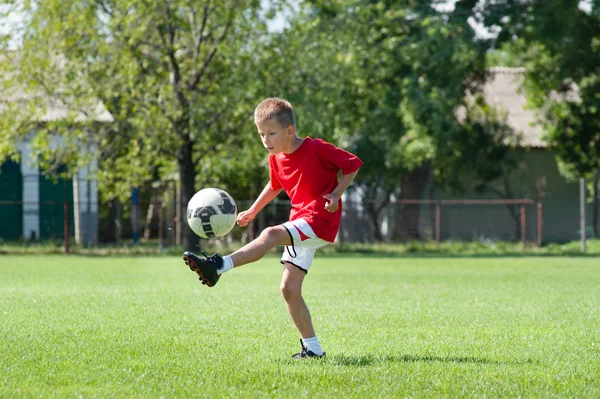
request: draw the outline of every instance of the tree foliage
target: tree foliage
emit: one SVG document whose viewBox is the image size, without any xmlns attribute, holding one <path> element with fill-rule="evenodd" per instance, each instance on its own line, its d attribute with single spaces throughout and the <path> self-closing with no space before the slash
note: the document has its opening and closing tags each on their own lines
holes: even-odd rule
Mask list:
<svg viewBox="0 0 600 399">
<path fill-rule="evenodd" d="M 36 155 L 49 164 L 56 161 L 56 151 L 49 150 L 50 133 L 62 135 L 67 143 L 59 157 L 73 170 L 87 161 L 80 147 L 92 143 L 103 156 L 99 177 L 106 196 L 124 195 L 132 187 L 149 180 L 179 178 L 185 204 L 200 185 L 219 185 L 238 198 L 252 198 L 266 181 L 266 157 L 254 132 L 251 113 L 258 100 L 268 96 L 287 97 L 295 106 L 300 134 L 325 138 L 358 154 L 366 162 L 356 180 L 366 189 L 364 198 L 375 223 L 385 201 L 404 195 L 419 199 L 431 175 L 446 190 L 481 188 L 506 172 L 510 132 L 482 100 L 473 101 L 485 79 L 485 54 L 491 42 L 477 38 L 467 19 L 478 13 L 475 0 L 457 2 L 454 12 L 439 11 L 439 2 L 339 0 L 301 2 L 290 8 L 287 26 L 281 31 L 268 33 L 264 11 L 259 0 L 173 0 L 162 2 L 136 0 L 30 1 L 22 52 L 9 58 L 12 71 L 31 93 L 42 92 L 60 99 L 73 111 L 68 119 L 45 124 L 35 133 Z M 14 127 L 0 146 L 0 156 L 14 153 L 26 120 L 35 124 L 40 120 L 25 111 L 10 125 Z M 99 99 L 111 113 L 115 123 L 98 125 L 76 118 L 83 111 L 93 110 Z M 185 248 L 194 247 L 194 235 L 188 230 Z M 31 109 L 40 109 L 41 102 L 30 101 Z"/>
<path fill-rule="evenodd" d="M 570 180 L 585 178 L 591 187 L 594 202 L 593 221 L 596 236 L 600 236 L 598 224 L 598 177 L 600 173 L 600 88 L 600 3 L 596 0 L 585 2 L 566 0 L 548 2 L 503 0 L 492 7 L 484 9 L 480 16 L 482 22 L 488 26 L 496 25 L 501 28 L 497 46 L 513 61 L 525 66 L 527 70 L 525 84 L 530 104 L 543 112 L 545 117 L 543 123 L 546 133 L 545 139 L 552 150 L 556 151 L 559 168 L 563 176 Z"/>
<path fill-rule="evenodd" d="M 377 225 L 378 214 L 400 185 L 400 194 L 418 198 L 429 181 L 429 170 L 433 170 L 438 184 L 445 189 L 483 188 L 490 181 L 502 175 L 509 147 L 506 137 L 511 133 L 482 102 L 468 102 L 466 92 L 476 95 L 485 79 L 485 52 L 490 43 L 476 38 L 474 31 L 467 21 L 475 2 L 461 2 L 453 13 L 442 13 L 435 8 L 437 2 L 381 1 L 354 1 L 305 2 L 291 28 L 294 37 L 307 42 L 310 51 L 294 58 L 296 67 L 302 70 L 305 82 L 310 82 L 310 89 L 302 88 L 307 99 L 303 104 L 311 104 L 312 129 L 347 145 L 366 162 L 356 180 L 366 189 L 364 197 L 366 206 Z M 462 119 L 457 118 L 456 111 L 460 108 L 466 110 Z"/>
<path fill-rule="evenodd" d="M 30 2 L 26 10 L 28 17 L 23 45 L 18 54 L 11 55 L 13 72 L 29 93 L 43 93 L 38 98 L 57 98 L 72 111 L 68 118 L 39 126 L 33 138 L 38 158 L 53 163 L 57 156 L 48 144 L 49 137 L 59 135 L 68 143 L 61 151 L 61 162 L 72 166 L 71 171 L 82 163 L 80 147 L 93 143 L 103 156 L 99 176 L 103 192 L 110 197 L 124 194 L 132 187 L 154 178 L 171 179 L 175 171 L 182 189 L 182 205 L 186 204 L 200 184 L 218 182 L 219 176 L 228 173 L 223 166 L 244 163 L 248 175 L 264 173 L 255 161 L 254 151 L 236 151 L 247 144 L 252 109 L 263 88 L 257 78 L 261 41 L 266 29 L 259 0 L 178 1 L 152 2 L 134 0 L 52 1 Z M 100 100 L 114 118 L 114 123 L 97 127 L 76 119 L 81 110 L 94 110 Z M 21 112 L 21 129 L 12 129 L 12 149 L 4 148 L 3 154 L 15 153 L 15 146 L 26 122 L 37 124 L 39 118 Z M 197 239 L 187 227 L 183 245 L 189 249 L 195 247 Z M 249 187 L 248 179 L 240 178 L 240 187 Z M 48 108 L 39 103 L 31 107 L 42 110 Z M 237 194 L 235 187 L 223 187 Z"/>
<path fill-rule="evenodd" d="M 489 26 L 495 25 L 501 28 L 497 46 L 526 68 L 526 92 L 532 106 L 544 111 L 545 119 L 546 140 L 557 153 L 563 174 L 568 178 L 590 177 L 600 166 L 600 78 L 600 5 L 598 1 L 589 2 L 589 9 L 581 9 L 579 1 L 563 0 L 550 2 L 505 0 L 486 10 L 481 14 L 482 22 Z"/>
</svg>

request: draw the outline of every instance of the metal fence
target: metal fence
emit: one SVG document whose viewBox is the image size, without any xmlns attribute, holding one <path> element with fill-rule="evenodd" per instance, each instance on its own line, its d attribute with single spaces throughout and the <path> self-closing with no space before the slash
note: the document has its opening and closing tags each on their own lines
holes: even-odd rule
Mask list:
<svg viewBox="0 0 600 399">
<path fill-rule="evenodd" d="M 338 239 L 350 241 L 389 241 L 393 242 L 417 240 L 435 241 L 439 245 L 440 241 L 455 240 L 465 241 L 480 240 L 520 241 L 524 244 L 533 243 L 541 245 L 543 238 L 543 203 L 527 199 L 497 200 L 465 200 L 402 200 L 385 204 L 369 202 L 364 203 L 354 202 L 346 204 L 341 230 Z"/>
<path fill-rule="evenodd" d="M 18 164 L 8 163 L 3 166 L 0 175 L 0 241 L 42 241 L 49 240 L 62 242 L 67 252 L 72 241 L 80 245 L 96 245 L 157 240 L 160 246 L 181 246 L 183 231 L 186 227 L 185 215 L 187 204 L 178 203 L 181 193 L 177 181 L 149 184 L 132 190 L 130 198 L 126 204 L 116 200 L 100 202 L 97 182 L 79 176 L 72 179 L 50 179 L 39 173 L 22 174 Z M 423 240 L 439 242 L 449 240 L 495 240 L 542 244 L 542 203 L 527 199 L 495 200 L 403 200 L 389 203 L 360 200 L 360 196 L 348 195 L 344 199 L 342 223 L 337 240 L 343 242 L 394 242 Z M 289 202 L 278 198 L 267 205 L 248 228 L 235 227 L 225 240 L 249 241 L 257 237 L 264 228 L 287 221 L 291 207 Z M 252 200 L 237 200 L 238 210 L 246 210 L 251 204 Z M 542 198 L 540 185 L 538 183 L 538 199 Z"/>
<path fill-rule="evenodd" d="M 480 240 L 520 241 L 525 244 L 534 243 L 541 246 L 543 225 L 542 203 L 527 199 L 508 200 L 406 200 L 387 203 L 344 201 L 342 223 L 337 240 L 341 242 L 396 242 L 416 240 L 436 241 L 457 240 L 467 241 Z M 167 203 L 157 200 L 133 206 L 116 201 L 109 203 L 86 202 L 78 204 L 71 201 L 41 201 L 36 203 L 20 201 L 0 201 L 0 215 L 10 214 L 13 225 L 0 228 L 0 240 L 8 241 L 29 240 L 47 240 L 62 241 L 66 251 L 74 239 L 79 244 L 109 244 L 126 242 L 157 241 L 160 246 L 181 246 L 182 228 L 185 228 L 185 204 L 177 212 L 177 206 L 171 201 Z M 248 228 L 234 228 L 226 240 L 251 241 L 266 227 L 287 221 L 291 207 L 289 201 L 275 200 L 266 206 Z M 32 236 L 23 226 L 32 225 L 31 220 L 18 226 L 18 221 L 37 216 L 39 222 L 38 234 Z M 251 205 L 252 201 L 237 201 L 238 210 L 245 210 Z M 27 209 L 37 209 L 37 215 L 28 214 Z M 84 237 L 97 237 L 86 241 Z"/>
</svg>

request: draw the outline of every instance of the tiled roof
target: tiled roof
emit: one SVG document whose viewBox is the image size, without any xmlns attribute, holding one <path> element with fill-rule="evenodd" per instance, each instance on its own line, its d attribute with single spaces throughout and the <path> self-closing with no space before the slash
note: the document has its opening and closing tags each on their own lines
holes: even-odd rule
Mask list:
<svg viewBox="0 0 600 399">
<path fill-rule="evenodd" d="M 43 100 L 42 103 L 45 103 L 45 113 L 37 118 L 39 122 L 43 122 L 56 121 L 67 118 L 71 113 L 76 112 L 74 117 L 75 121 L 85 121 L 92 120 L 96 122 L 113 122 L 114 118 L 101 101 L 99 100 L 91 106 L 79 109 L 75 109 L 64 102 L 65 99 L 61 99 L 47 95 L 41 92 L 35 93 L 29 93 L 24 90 L 18 82 L 10 81 L 11 76 L 5 72 L 0 78 L 0 112 L 7 106 L 2 103 L 20 103 L 26 106 L 27 102 L 34 99 L 39 100 Z M 0 54 L 0 61 L 4 61 L 7 59 Z M 3 84 L 3 80 L 11 83 L 9 84 Z"/>
<path fill-rule="evenodd" d="M 489 105 L 499 110 L 506 112 L 506 121 L 509 127 L 521 135 L 521 145 L 525 147 L 544 148 L 548 145 L 541 139 L 543 130 L 538 122 L 540 117 L 535 110 L 526 108 L 527 101 L 521 87 L 525 68 L 519 68 L 495 67 L 488 70 L 489 74 L 486 82 L 483 87 L 483 94 L 486 101 Z"/>
<path fill-rule="evenodd" d="M 74 119 L 79 122 L 92 119 L 96 122 L 113 122 L 114 118 L 110 113 L 99 100 L 94 109 L 87 109 L 77 113 Z M 40 116 L 40 122 L 56 121 L 58 120 L 65 119 L 72 110 L 63 103 L 57 101 L 48 106 L 44 115 Z"/>
<path fill-rule="evenodd" d="M 110 112 L 105 108 L 102 102 L 98 101 L 93 107 L 89 108 L 76 110 L 71 108 L 60 99 L 55 98 L 38 94 L 38 100 L 43 99 L 46 104 L 44 113 L 38 117 L 38 122 L 45 122 L 56 121 L 67 118 L 70 113 L 76 112 L 74 117 L 75 121 L 85 121 L 92 120 L 96 122 L 113 122 L 114 119 Z M 35 95 L 27 94 L 19 89 L 4 97 L 6 102 L 12 102 L 21 103 L 25 106 L 28 101 L 33 99 Z M 2 111 L 3 106 L 0 100 L 0 111 Z"/>
</svg>

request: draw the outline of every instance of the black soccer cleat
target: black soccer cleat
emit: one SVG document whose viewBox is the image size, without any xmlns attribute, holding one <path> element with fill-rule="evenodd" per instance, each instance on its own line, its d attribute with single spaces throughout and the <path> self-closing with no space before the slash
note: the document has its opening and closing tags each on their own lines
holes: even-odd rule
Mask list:
<svg viewBox="0 0 600 399">
<path fill-rule="evenodd" d="M 303 359 L 311 358 L 316 359 L 323 358 L 327 355 L 324 351 L 322 355 L 318 355 L 311 351 L 306 348 L 303 343 L 301 339 L 300 341 L 301 347 L 302 347 L 302 351 L 293 355 L 292 354 L 292 359 L 296 360 Z"/>
<path fill-rule="evenodd" d="M 223 268 L 223 257 L 218 254 L 208 257 L 205 253 L 201 251 L 202 256 L 195 255 L 194 253 L 186 251 L 183 255 L 183 260 L 190 269 L 198 274 L 200 282 L 212 288 L 218 281 L 220 277 L 216 270 Z"/>
</svg>

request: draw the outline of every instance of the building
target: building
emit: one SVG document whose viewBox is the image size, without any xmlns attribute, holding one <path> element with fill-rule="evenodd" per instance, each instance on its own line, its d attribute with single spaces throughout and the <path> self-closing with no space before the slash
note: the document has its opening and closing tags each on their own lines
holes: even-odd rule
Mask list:
<svg viewBox="0 0 600 399">
<path fill-rule="evenodd" d="M 512 176 L 508 182 L 514 198 L 526 198 L 538 201 L 537 181 L 543 182 L 542 242 L 565 242 L 580 239 L 580 199 L 578 183 L 569 182 L 560 174 L 554 154 L 543 140 L 544 131 L 537 122 L 538 118 L 534 110 L 527 108 L 525 96 L 521 88 L 524 68 L 507 68 L 499 67 L 489 69 L 489 76 L 483 88 L 483 94 L 487 103 L 505 114 L 506 122 L 521 138 L 521 167 L 519 173 Z M 515 241 L 520 239 L 521 222 L 519 206 L 493 205 L 454 204 L 442 206 L 440 210 L 440 240 L 456 239 L 461 240 L 490 240 Z M 373 238 L 372 226 L 360 204 L 355 203 L 360 200 L 360 195 L 355 195 L 350 201 L 354 207 L 346 205 L 344 223 L 342 229 L 344 239 L 348 241 L 365 241 Z M 421 200 L 497 200 L 501 198 L 496 192 L 489 191 L 482 194 L 468 192 L 459 197 L 449 197 L 435 187 L 427 187 Z M 419 237 L 424 238 L 435 238 L 435 205 L 419 205 Z M 537 204 L 524 206 L 526 238 L 529 242 L 536 242 L 538 233 Z M 384 237 L 389 239 L 394 228 L 396 206 L 390 204 L 382 213 L 380 223 Z M 586 204 L 586 230 L 592 232 L 592 204 Z M 418 205 L 406 205 L 413 209 Z"/>
<path fill-rule="evenodd" d="M 20 154 L 20 162 L 7 161 L 0 165 L 0 212 L 2 219 L 0 226 L 0 241 L 64 239 L 65 214 L 68 218 L 70 233 L 78 244 L 93 244 L 98 242 L 98 184 L 93 176 L 98 164 L 95 158 L 90 164 L 79 170 L 72 180 L 55 179 L 44 174 L 32 157 L 32 150 L 30 145 L 31 135 L 27 135 L 25 139 L 18 143 L 18 150 Z M 44 123 L 65 119 L 70 111 L 60 100 L 48 98 L 46 111 L 37 122 Z M 96 108 L 93 112 L 78 115 L 75 120 L 89 120 L 90 116 L 95 122 L 108 123 L 113 121 L 112 115 L 100 104 Z M 21 101 L 27 96 L 22 92 L 17 92 L 10 97 L 9 101 Z M 64 144 L 60 137 L 53 137 L 50 145 L 56 149 Z M 94 152 L 94 148 L 82 148 L 82 151 Z"/>
</svg>

